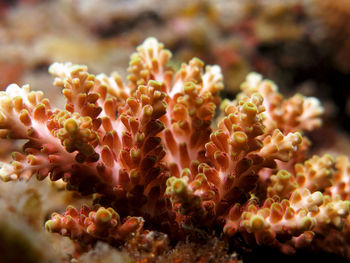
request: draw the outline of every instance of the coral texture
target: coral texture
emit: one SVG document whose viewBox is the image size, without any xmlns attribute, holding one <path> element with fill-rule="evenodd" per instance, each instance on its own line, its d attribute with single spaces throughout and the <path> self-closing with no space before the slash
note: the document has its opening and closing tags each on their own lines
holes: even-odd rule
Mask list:
<svg viewBox="0 0 350 263">
<path fill-rule="evenodd" d="M 11 163 L 2 162 L 0 176 L 4 181 L 29 179 L 33 176 L 40 180 L 49 177 L 51 181 L 63 180 L 69 189 L 92 197 L 94 205 L 90 207 L 84 205 L 79 209 L 69 206 L 64 214 L 54 213 L 45 226 L 48 231 L 71 237 L 77 245 L 76 257 L 100 241 L 106 242 L 113 246 L 123 245 L 132 250 L 146 251 L 151 259 L 168 248 L 168 239 L 173 242 L 200 231 L 223 233 L 230 242 L 240 235 L 247 244 L 270 245 L 292 254 L 295 249 L 310 244 L 348 256 L 347 235 L 350 224 L 348 217 L 350 211 L 349 192 L 348 159 L 340 156 L 336 161 L 329 155 L 308 157 L 309 140 L 302 134 L 321 126 L 322 107 L 317 99 L 305 97 L 299 94 L 287 99 L 279 93 L 275 84 L 256 73 L 249 74 L 241 87 L 242 91 L 234 101 L 223 101 L 217 123 L 212 121 L 220 101 L 219 93 L 223 88 L 223 80 L 219 66 L 206 66 L 198 59 L 193 59 L 176 71 L 166 65 L 172 55 L 155 38 L 148 38 L 131 57 L 127 84 L 117 73 L 95 75 L 89 74 L 86 66 L 56 63 L 48 70 L 55 77 L 54 85 L 61 89 L 66 101 L 65 109 L 51 108 L 49 102 L 40 91 L 31 91 L 28 85 L 21 87 L 13 84 L 0 94 L 0 135 L 6 140 L 25 140 L 22 151 L 13 153 Z M 330 246 L 322 236 L 344 243 L 342 248 Z"/>
</svg>

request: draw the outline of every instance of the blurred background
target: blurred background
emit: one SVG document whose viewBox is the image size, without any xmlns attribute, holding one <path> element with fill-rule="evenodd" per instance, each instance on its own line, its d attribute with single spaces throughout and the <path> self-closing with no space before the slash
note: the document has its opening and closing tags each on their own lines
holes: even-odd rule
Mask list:
<svg viewBox="0 0 350 263">
<path fill-rule="evenodd" d="M 57 98 L 58 90 L 51 86 L 53 78 L 47 73 L 48 66 L 54 62 L 70 62 L 87 65 L 91 73 L 110 73 L 115 70 L 125 77 L 130 55 L 145 38 L 153 36 L 159 39 L 173 54 L 172 66 L 177 67 L 193 57 L 198 57 L 208 64 L 219 64 L 223 71 L 226 86 L 221 96 L 233 99 L 248 72 L 255 71 L 276 82 L 283 94 L 287 96 L 299 92 L 305 95 L 319 97 L 325 108 L 325 125 L 317 133 L 309 135 L 314 142 L 314 152 L 324 147 L 329 152 L 344 152 L 350 154 L 350 142 L 348 136 L 350 126 L 350 0 L 175 0 L 0 0 L 0 89 L 3 90 L 11 83 L 25 84 L 30 83 L 33 89 L 43 89 L 52 102 L 60 104 Z"/>
<path fill-rule="evenodd" d="M 224 96 L 233 97 L 248 72 L 256 71 L 275 81 L 284 94 L 299 92 L 319 97 L 327 107 L 327 115 L 336 116 L 339 125 L 349 130 L 350 102 L 349 96 L 350 70 L 350 0 L 191 0 L 44 0 L 0 0 L 0 86 L 3 90 L 10 83 L 31 83 L 33 88 L 43 89 L 50 87 L 52 78 L 47 73 L 48 66 L 55 61 L 68 61 L 87 65 L 92 73 L 108 73 L 116 71 L 125 76 L 130 54 L 147 36 L 155 36 L 173 52 L 173 63 L 175 67 L 195 56 L 203 60 L 208 64 L 219 64 L 223 70 L 225 81 Z"/>
<path fill-rule="evenodd" d="M 57 89 L 51 88 L 52 77 L 47 72 L 48 66 L 54 62 L 70 62 L 87 65 L 91 73 L 110 73 L 117 70 L 125 78 L 130 55 L 145 38 L 153 36 L 159 39 L 173 54 L 172 66 L 177 67 L 195 56 L 201 59 L 207 64 L 219 64 L 223 71 L 226 86 L 221 96 L 230 98 L 234 97 L 248 72 L 255 71 L 276 82 L 283 94 L 287 96 L 299 92 L 305 95 L 318 97 L 322 102 L 326 110 L 324 117 L 326 124 L 316 138 L 311 139 L 333 146 L 337 143 L 344 148 L 350 148 L 346 134 L 350 129 L 350 22 L 350 0 L 344 0 L 158 0 L 0 0 L 0 89 L 5 89 L 8 84 L 15 82 L 19 84 L 30 83 L 33 89 L 43 89 L 52 102 L 60 103 Z"/>
</svg>

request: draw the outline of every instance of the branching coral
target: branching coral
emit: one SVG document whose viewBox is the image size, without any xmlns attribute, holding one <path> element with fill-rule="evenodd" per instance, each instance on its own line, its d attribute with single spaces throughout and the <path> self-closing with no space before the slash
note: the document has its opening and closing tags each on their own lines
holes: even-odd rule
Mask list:
<svg viewBox="0 0 350 263">
<path fill-rule="evenodd" d="M 0 115 L 1 137 L 9 139 L 24 139 L 23 152 L 13 152 L 11 163 L 2 162 L 1 178 L 6 181 L 36 177 L 41 180 L 48 176 L 53 181 L 63 179 L 68 189 L 92 196 L 95 205 L 91 207 L 84 206 L 79 210 L 70 206 L 63 215 L 54 212 L 45 229 L 71 237 L 83 251 L 100 240 L 115 246 L 122 245 L 147 251 L 151 259 L 167 247 L 167 236 L 158 232 L 166 233 L 173 242 L 197 231 L 211 232 L 218 229 L 231 238 L 241 234 L 247 243 L 268 244 L 289 253 L 330 231 L 336 236 L 341 237 L 340 229 L 348 229 L 350 224 L 347 218 L 350 212 L 347 158 L 341 157 L 336 161 L 327 155 L 306 160 L 308 141 L 302 133 L 320 127 L 322 108 L 317 99 L 297 95 L 285 100 L 273 82 L 266 80 L 256 73 L 249 74 L 236 100 L 222 102 L 223 113 L 215 129 L 212 121 L 220 101 L 219 92 L 223 87 L 219 66 L 206 66 L 198 59 L 193 59 L 176 71 L 166 66 L 172 54 L 153 38 L 148 38 L 131 57 L 127 84 L 116 72 L 110 76 L 89 74 L 86 66 L 55 63 L 48 69 L 55 78 L 54 85 L 61 88 L 66 101 L 65 110 L 52 108 L 42 92 L 31 91 L 28 85 L 21 88 L 13 84 L 0 94 Z M 349 257 L 349 253 L 340 252 Z"/>
</svg>

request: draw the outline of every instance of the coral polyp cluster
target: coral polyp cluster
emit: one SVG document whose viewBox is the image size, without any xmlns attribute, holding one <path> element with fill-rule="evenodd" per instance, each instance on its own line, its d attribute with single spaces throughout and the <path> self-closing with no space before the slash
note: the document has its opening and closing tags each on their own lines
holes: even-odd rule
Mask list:
<svg viewBox="0 0 350 263">
<path fill-rule="evenodd" d="M 308 149 L 310 142 L 303 133 L 319 127 L 323 110 L 318 100 L 298 94 L 286 99 L 279 93 L 275 84 L 256 73 L 248 74 L 235 101 L 222 101 L 217 121 L 213 121 L 220 102 L 219 92 L 223 89 L 223 79 L 219 66 L 206 66 L 198 59 L 193 59 L 176 71 L 167 65 L 171 55 L 155 38 L 148 38 L 131 57 L 127 84 L 117 73 L 94 75 L 89 73 L 86 66 L 56 63 L 48 70 L 55 77 L 54 85 L 61 89 L 66 101 L 65 109 L 52 108 L 41 91 L 31 91 L 28 85 L 21 87 L 13 84 L 0 94 L 0 134 L 4 140 L 25 140 L 22 151 L 12 153 L 12 162 L 2 162 L 0 175 L 3 180 L 28 180 L 34 176 L 38 179 L 63 180 L 67 188 L 92 197 L 94 205 L 77 208 L 69 206 L 64 214 L 54 213 L 45 226 L 48 231 L 70 237 L 76 243 L 78 252 L 89 250 L 99 240 L 115 246 L 122 245 L 150 251 L 153 257 L 166 248 L 169 239 L 173 243 L 199 231 L 222 233 L 229 242 L 241 235 L 247 244 L 270 245 L 288 253 L 308 244 L 325 247 L 322 237 L 332 233 L 329 237 L 342 241 L 344 250 L 338 251 L 340 247 L 326 248 L 349 257 L 345 234 L 340 230 L 349 228 L 349 165 L 346 156 L 335 160 L 329 155 L 308 157 Z"/>
</svg>

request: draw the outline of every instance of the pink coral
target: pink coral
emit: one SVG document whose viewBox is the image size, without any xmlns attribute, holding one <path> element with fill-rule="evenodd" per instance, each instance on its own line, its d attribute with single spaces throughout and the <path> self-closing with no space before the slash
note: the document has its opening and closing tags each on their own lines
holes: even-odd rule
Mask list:
<svg viewBox="0 0 350 263">
<path fill-rule="evenodd" d="M 55 77 L 54 85 L 62 89 L 66 102 L 65 110 L 53 108 L 40 91 L 31 91 L 28 85 L 21 88 L 13 84 L 0 94 L 0 134 L 5 139 L 26 140 L 22 152 L 14 152 L 12 163 L 3 162 L 0 175 L 3 180 L 30 179 L 34 174 L 40 181 L 48 176 L 53 181 L 62 179 L 69 189 L 85 194 L 93 194 L 94 207 L 83 206 L 79 211 L 73 207 L 68 207 L 64 215 L 54 213 L 46 225 L 47 230 L 68 236 L 84 249 L 101 240 L 117 246 L 124 243 L 141 247 L 145 245 L 154 256 L 167 245 L 166 238 L 153 239 L 150 230 L 164 232 L 173 240 L 181 239 L 199 229 L 209 232 L 220 227 L 227 237 L 242 235 L 247 243 L 268 244 L 289 253 L 312 242 L 324 246 L 316 239 L 331 229 L 334 236 L 342 237 L 340 230 L 349 228 L 349 191 L 347 175 L 349 166 L 345 157 L 341 157 L 335 162 L 329 155 L 306 158 L 309 143 L 302 133 L 321 126 L 322 108 L 317 99 L 297 95 L 285 100 L 273 82 L 263 79 L 259 74 L 251 73 L 242 85 L 242 91 L 234 101 L 223 101 L 221 108 L 223 113 L 215 129 L 212 121 L 220 101 L 219 92 L 224 86 L 219 66 L 206 66 L 198 59 L 193 59 L 174 73 L 174 69 L 166 66 L 172 54 L 153 38 L 148 38 L 131 57 L 127 85 L 116 72 L 110 76 L 89 74 L 86 66 L 54 63 L 49 70 Z M 349 258 L 350 253 L 341 251 Z"/>
</svg>

